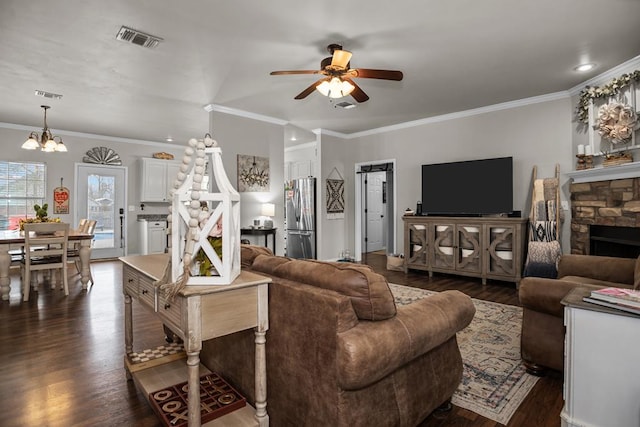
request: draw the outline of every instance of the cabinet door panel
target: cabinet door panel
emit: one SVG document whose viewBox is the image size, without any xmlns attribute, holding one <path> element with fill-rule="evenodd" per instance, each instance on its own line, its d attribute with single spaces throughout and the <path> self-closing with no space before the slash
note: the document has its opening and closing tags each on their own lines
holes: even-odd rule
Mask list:
<svg viewBox="0 0 640 427">
<path fill-rule="evenodd" d="M 141 176 L 142 187 L 141 190 L 141 202 L 160 202 L 165 201 L 167 196 L 166 171 L 166 164 L 160 161 L 153 159 L 142 159 Z"/>
<path fill-rule="evenodd" d="M 411 224 L 409 227 L 409 239 L 407 251 L 406 250 L 408 256 L 407 261 L 409 265 L 413 265 L 428 266 L 428 249 L 427 228 L 425 225 L 417 224 Z"/>
<path fill-rule="evenodd" d="M 482 225 L 458 225 L 456 228 L 457 243 L 456 248 L 456 270 L 461 271 L 481 273 L 482 269 Z"/>
<path fill-rule="evenodd" d="M 514 247 L 515 229 L 513 226 L 504 226 L 487 226 L 488 251 L 486 272 L 490 274 L 513 276 L 515 269 L 513 251 Z"/>
<path fill-rule="evenodd" d="M 455 266 L 454 258 L 455 252 L 454 248 L 455 242 L 455 236 L 454 232 L 455 228 L 453 224 L 440 224 L 433 224 L 434 232 L 433 231 L 434 241 L 432 255 L 433 256 L 432 263 L 433 266 L 439 268 L 448 268 L 453 269 Z"/>
</svg>

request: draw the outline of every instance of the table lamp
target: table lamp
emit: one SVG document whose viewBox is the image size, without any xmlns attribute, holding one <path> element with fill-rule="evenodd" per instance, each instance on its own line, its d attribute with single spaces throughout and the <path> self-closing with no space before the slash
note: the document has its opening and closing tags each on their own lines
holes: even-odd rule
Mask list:
<svg viewBox="0 0 640 427">
<path fill-rule="evenodd" d="M 268 217 L 268 218 L 264 220 L 263 225 L 265 229 L 269 229 L 273 228 L 273 222 L 271 219 L 271 217 L 275 216 L 275 205 L 271 203 L 263 203 L 261 212 L 262 216 Z"/>
</svg>

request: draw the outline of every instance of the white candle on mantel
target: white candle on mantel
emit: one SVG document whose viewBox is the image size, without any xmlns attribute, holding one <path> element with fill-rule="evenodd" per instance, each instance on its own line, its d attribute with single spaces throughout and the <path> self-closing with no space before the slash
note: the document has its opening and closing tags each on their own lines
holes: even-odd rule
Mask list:
<svg viewBox="0 0 640 427">
<path fill-rule="evenodd" d="M 585 148 L 585 154 L 588 155 L 593 155 L 593 151 L 591 145 L 586 145 Z"/>
<path fill-rule="evenodd" d="M 585 146 L 583 144 L 579 144 L 578 147 L 578 155 L 584 155 L 585 153 Z"/>
</svg>

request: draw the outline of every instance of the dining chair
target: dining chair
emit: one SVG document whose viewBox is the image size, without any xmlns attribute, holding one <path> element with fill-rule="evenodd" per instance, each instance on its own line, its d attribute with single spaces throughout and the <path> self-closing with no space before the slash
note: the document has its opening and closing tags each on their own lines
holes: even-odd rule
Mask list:
<svg viewBox="0 0 640 427">
<path fill-rule="evenodd" d="M 81 272 L 81 267 L 80 252 L 81 242 L 73 242 L 69 247 L 67 254 L 67 262 L 73 263 L 75 267 L 78 274 L 82 273 Z M 92 234 L 94 233 L 97 221 L 93 220 L 84 219 L 80 221 L 77 231 L 88 234 Z M 89 281 L 93 286 L 94 282 L 90 267 L 89 268 Z M 93 239 L 91 242 L 91 246 L 93 246 Z"/>
<path fill-rule="evenodd" d="M 24 259 L 21 263 L 21 268 L 23 287 L 23 301 L 28 301 L 31 287 L 32 277 L 31 273 L 35 272 L 33 289 L 37 291 L 37 271 L 50 270 L 59 269 L 62 277 L 64 293 L 68 296 L 67 257 L 69 229 L 69 224 L 63 223 L 33 223 L 24 225 L 25 243 L 25 252 Z"/>
</svg>

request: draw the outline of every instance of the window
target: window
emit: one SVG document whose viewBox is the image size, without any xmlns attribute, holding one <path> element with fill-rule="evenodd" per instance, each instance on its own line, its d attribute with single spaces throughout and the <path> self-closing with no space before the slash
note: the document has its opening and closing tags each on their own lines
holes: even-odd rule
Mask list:
<svg viewBox="0 0 640 427">
<path fill-rule="evenodd" d="M 43 205 L 46 201 L 46 165 L 42 163 L 22 162 L 12 162 L 0 161 L 0 229 L 19 229 L 19 218 L 35 217 L 34 204 Z"/>
</svg>

